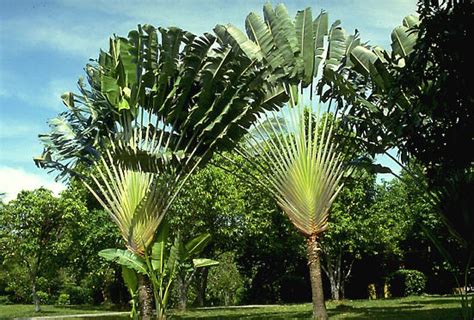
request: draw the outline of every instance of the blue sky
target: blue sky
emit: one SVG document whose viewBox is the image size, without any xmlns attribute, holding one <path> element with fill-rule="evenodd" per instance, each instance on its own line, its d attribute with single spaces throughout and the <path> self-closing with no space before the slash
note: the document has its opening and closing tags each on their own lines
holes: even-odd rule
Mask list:
<svg viewBox="0 0 474 320">
<path fill-rule="evenodd" d="M 12 199 L 20 189 L 32 189 L 43 185 L 58 192 L 63 186 L 54 182 L 54 176 L 34 166 L 32 158 L 41 153 L 42 148 L 36 135 L 48 131 L 47 121 L 64 110 L 59 96 L 65 91 L 76 91 L 77 78 L 84 75 L 83 68 L 90 58 L 96 58 L 100 48 L 108 48 L 108 39 L 112 34 L 125 35 L 138 24 L 148 23 L 157 26 L 177 26 L 195 33 L 210 31 L 218 23 L 231 23 L 242 28 L 246 16 L 251 10 L 260 14 L 265 1 L 230 1 L 204 0 L 200 1 L 184 0 L 165 1 L 161 0 L 42 0 L 2 0 L 0 4 L 0 192 L 7 192 L 5 200 Z M 293 0 L 284 2 L 293 17 L 297 10 L 310 6 L 314 15 L 322 9 L 328 11 L 331 22 L 340 18 L 345 29 L 350 33 L 356 28 L 360 31 L 363 40 L 389 48 L 391 30 L 402 22 L 403 17 L 416 12 L 416 0 L 344 0 L 298 1 Z"/>
</svg>

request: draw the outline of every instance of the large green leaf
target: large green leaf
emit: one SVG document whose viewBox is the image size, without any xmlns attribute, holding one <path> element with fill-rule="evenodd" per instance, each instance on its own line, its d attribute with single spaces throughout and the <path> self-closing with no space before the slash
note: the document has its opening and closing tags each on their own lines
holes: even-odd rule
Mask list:
<svg viewBox="0 0 474 320">
<path fill-rule="evenodd" d="M 179 234 L 178 234 L 171 248 L 166 267 L 167 267 L 167 271 L 170 276 L 173 276 L 179 264 L 183 262 L 185 257 L 185 248 L 180 238 Z"/>
<path fill-rule="evenodd" d="M 109 249 L 100 250 L 99 255 L 109 261 L 115 262 L 119 264 L 128 268 L 132 269 L 141 274 L 147 274 L 146 264 L 143 258 L 133 253 L 128 250 L 116 249 L 113 248 Z"/>
<path fill-rule="evenodd" d="M 326 66 L 325 67 L 332 70 L 336 70 L 340 66 L 341 62 L 345 56 L 346 48 L 346 33 L 344 29 L 340 25 L 340 21 L 338 20 L 334 22 L 329 31 L 328 38 L 328 45 Z"/>
<path fill-rule="evenodd" d="M 138 287 L 138 279 L 136 274 L 134 270 L 122 265 L 122 275 L 125 284 L 131 293 L 133 293 L 137 291 Z"/>
<path fill-rule="evenodd" d="M 417 37 L 416 33 L 412 31 L 406 26 L 397 26 L 393 31 L 391 35 L 392 43 L 392 49 L 394 54 L 404 58 L 410 54 L 413 50 Z"/>
<path fill-rule="evenodd" d="M 407 15 L 403 20 L 403 24 L 404 26 L 409 28 L 413 28 L 419 25 L 420 21 L 418 16 L 414 15 Z"/>
<path fill-rule="evenodd" d="M 244 54 L 252 60 L 259 60 L 262 58 L 262 54 L 260 52 L 260 48 L 247 38 L 245 34 L 237 28 L 236 28 L 230 24 L 226 26 L 218 25 L 214 28 L 214 32 L 224 41 L 227 43 L 231 43 L 233 48 L 241 50 Z"/>
<path fill-rule="evenodd" d="M 247 17 L 245 21 L 245 25 L 247 34 L 250 40 L 252 40 L 261 52 L 261 56 L 265 57 L 266 61 L 273 69 L 277 69 L 283 63 L 282 58 L 275 50 L 275 46 L 274 44 L 272 35 L 267 25 L 260 16 L 255 13 L 250 13 Z"/>
<path fill-rule="evenodd" d="M 303 78 L 302 83 L 304 87 L 305 87 L 312 83 L 314 74 L 315 39 L 314 38 L 313 26 L 312 13 L 310 7 L 305 9 L 297 12 L 295 23 L 295 27 L 298 41 L 300 49 L 300 56 L 302 57 L 304 65 L 303 68 Z"/>
<path fill-rule="evenodd" d="M 318 76 L 317 75 L 319 66 L 324 57 L 325 48 L 324 47 L 324 38 L 328 33 L 328 15 L 326 11 L 321 11 L 317 18 L 313 21 L 313 28 L 315 43 L 315 50 L 314 77 Z"/>
<path fill-rule="evenodd" d="M 196 259 L 193 259 L 193 266 L 196 268 L 208 267 L 215 266 L 219 265 L 219 262 L 215 260 L 204 258 L 200 258 Z"/>
<path fill-rule="evenodd" d="M 169 229 L 169 224 L 165 219 L 161 224 L 157 231 L 156 239 L 152 247 L 151 258 L 152 265 L 154 270 L 158 270 L 159 274 L 163 274 L 165 270 L 167 255 L 166 247 L 168 239 Z"/>
<path fill-rule="evenodd" d="M 208 233 L 204 233 L 192 239 L 188 242 L 185 245 L 186 253 L 187 257 L 190 257 L 194 255 L 199 253 L 207 246 L 211 239 L 211 235 Z"/>
<path fill-rule="evenodd" d="M 357 46 L 351 51 L 350 56 L 351 60 L 354 65 L 354 69 L 366 76 L 370 74 L 371 67 L 378 58 L 376 54 L 369 49 L 363 46 Z"/>
</svg>

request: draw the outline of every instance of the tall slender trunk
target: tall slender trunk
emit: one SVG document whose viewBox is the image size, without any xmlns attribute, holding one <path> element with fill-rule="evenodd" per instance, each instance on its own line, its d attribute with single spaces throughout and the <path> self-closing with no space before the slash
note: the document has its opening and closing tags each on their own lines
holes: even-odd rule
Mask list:
<svg viewBox="0 0 474 320">
<path fill-rule="evenodd" d="M 149 281 L 147 277 L 143 275 L 139 274 L 138 277 L 138 281 L 139 285 L 138 290 L 139 305 L 140 315 L 140 319 L 145 320 L 151 320 L 153 317 L 153 310 L 152 291 L 150 287 Z"/>
<path fill-rule="evenodd" d="M 37 281 L 33 280 L 32 287 L 32 296 L 35 307 L 35 312 L 40 312 L 41 310 L 40 305 L 40 301 L 37 295 L 36 288 L 36 282 Z"/>
<path fill-rule="evenodd" d="M 324 295 L 323 290 L 319 250 L 316 235 L 313 235 L 307 239 L 307 246 L 308 262 L 310 274 L 311 287 L 312 291 L 313 311 L 313 319 L 320 320 L 327 320 L 328 318 L 324 300 Z"/>
</svg>

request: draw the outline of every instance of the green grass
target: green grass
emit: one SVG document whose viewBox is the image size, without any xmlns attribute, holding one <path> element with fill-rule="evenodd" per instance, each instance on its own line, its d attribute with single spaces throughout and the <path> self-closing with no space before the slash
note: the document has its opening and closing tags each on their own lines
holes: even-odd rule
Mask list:
<svg viewBox="0 0 474 320">
<path fill-rule="evenodd" d="M 391 319 L 434 320 L 443 320 L 460 319 L 459 302 L 458 298 L 451 296 L 422 296 L 397 299 L 371 300 L 346 300 L 342 302 L 335 302 L 329 301 L 327 305 L 329 314 L 331 319 L 378 319 L 387 320 Z M 180 313 L 175 313 L 171 319 L 282 319 L 311 319 L 311 304 L 296 304 L 292 305 L 241 307 L 217 308 L 198 309 Z M 74 306 L 66 307 L 42 306 L 43 311 L 39 315 L 32 312 L 33 305 L 0 305 L 0 319 L 9 319 L 16 317 L 59 315 L 93 313 L 100 313 L 108 310 L 98 307 L 88 307 Z M 114 316 L 112 317 L 101 317 L 93 319 L 128 319 L 128 316 Z"/>
<path fill-rule="evenodd" d="M 397 299 L 369 300 L 348 300 L 341 302 L 335 302 L 329 301 L 327 304 L 330 319 L 378 319 L 387 320 L 391 319 L 434 320 L 438 319 L 441 320 L 459 319 L 460 315 L 458 298 L 452 297 L 426 296 Z M 273 306 L 249 308 L 227 308 L 207 310 L 198 310 L 190 311 L 182 314 L 176 313 L 174 319 L 282 319 L 311 319 L 311 304 L 299 304 L 297 305 L 291 305 Z"/>
<path fill-rule="evenodd" d="M 13 305 L 0 305 L 0 320 L 16 318 L 33 317 L 58 316 L 78 314 L 96 314 L 107 312 L 114 312 L 110 306 L 84 306 L 80 305 L 76 306 L 61 306 L 45 305 L 41 305 L 41 312 L 37 313 L 34 312 L 34 305 L 15 304 Z M 74 318 L 76 320 L 79 318 Z"/>
</svg>

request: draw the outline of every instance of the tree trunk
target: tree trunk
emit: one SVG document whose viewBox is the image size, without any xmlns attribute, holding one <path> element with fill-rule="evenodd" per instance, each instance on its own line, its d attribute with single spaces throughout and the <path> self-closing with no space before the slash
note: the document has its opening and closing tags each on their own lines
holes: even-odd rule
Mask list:
<svg viewBox="0 0 474 320">
<path fill-rule="evenodd" d="M 339 294 L 340 292 L 335 275 L 332 273 L 331 272 L 328 276 L 330 284 L 331 292 L 331 299 L 337 301 L 341 300 L 340 299 L 340 295 Z"/>
<path fill-rule="evenodd" d="M 36 292 L 36 283 L 37 282 L 33 281 L 32 286 L 32 296 L 35 307 L 35 312 L 40 312 L 41 310 L 40 306 L 40 302 Z"/>
<path fill-rule="evenodd" d="M 197 282 L 198 286 L 197 291 L 197 304 L 200 308 L 205 306 L 205 294 L 207 286 L 208 275 L 209 269 L 208 267 L 204 267 L 206 268 L 201 268 L 201 271 Z"/>
<path fill-rule="evenodd" d="M 340 297 L 341 299 L 345 299 L 345 282 L 341 284 L 340 291 Z"/>
<path fill-rule="evenodd" d="M 179 296 L 178 310 L 183 311 L 185 311 L 187 308 L 187 287 L 185 279 L 184 279 L 180 276 L 178 276 L 177 281 L 178 282 Z"/>
<path fill-rule="evenodd" d="M 139 307 L 140 313 L 140 319 L 145 320 L 151 320 L 153 317 L 153 310 L 152 291 L 149 284 L 149 280 L 143 275 L 139 274 L 138 277 L 139 286 L 138 289 Z"/>
<path fill-rule="evenodd" d="M 312 235 L 311 237 L 307 239 L 307 248 L 308 260 L 312 293 L 313 309 L 313 319 L 320 320 L 327 320 L 328 317 L 325 305 L 322 281 L 319 250 L 316 235 Z"/>
</svg>

